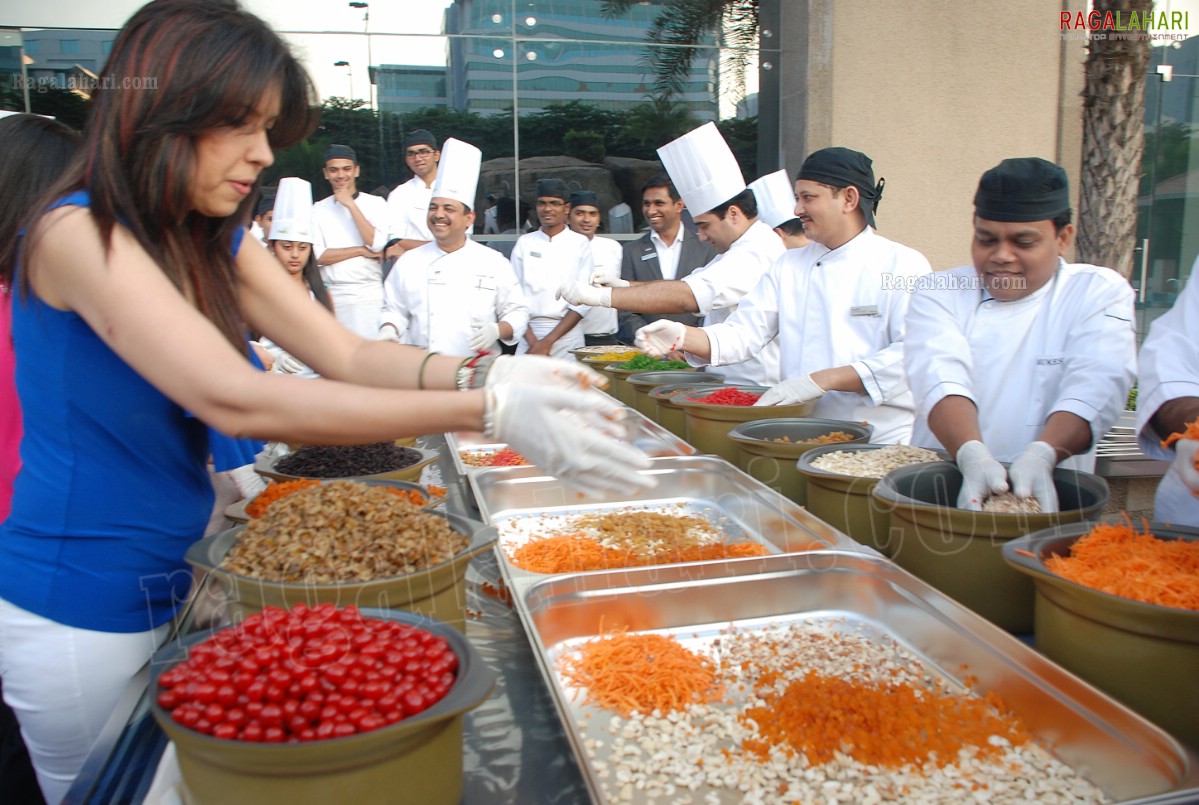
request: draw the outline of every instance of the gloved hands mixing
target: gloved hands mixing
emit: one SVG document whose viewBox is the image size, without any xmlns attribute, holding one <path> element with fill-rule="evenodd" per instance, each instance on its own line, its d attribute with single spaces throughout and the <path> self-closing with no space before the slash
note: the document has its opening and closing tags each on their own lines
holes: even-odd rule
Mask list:
<svg viewBox="0 0 1199 805">
<path fill-rule="evenodd" d="M 1199 440 L 1183 438 L 1178 440 L 1175 444 L 1175 457 L 1173 463 L 1173 468 L 1181 480 L 1191 491 L 1194 496 L 1199 497 L 1199 471 L 1195 466 L 1196 453 L 1199 449 Z"/>
<path fill-rule="evenodd" d="M 589 281 L 592 286 L 602 286 L 612 288 L 617 288 L 630 287 L 631 283 L 623 279 L 618 275 L 614 276 L 602 271 L 596 271 L 590 276 Z"/>
<path fill-rule="evenodd" d="M 788 405 L 801 404 L 818 399 L 826 393 L 809 375 L 802 375 L 781 382 L 768 389 L 754 405 L 759 406 Z"/>
<path fill-rule="evenodd" d="M 572 305 L 582 305 L 596 307 L 611 307 L 611 287 L 598 287 L 576 281 L 561 285 L 556 293 L 556 298 L 561 299 Z"/>
<path fill-rule="evenodd" d="M 499 323 L 485 322 L 472 325 L 472 333 L 469 343 L 470 349 L 477 351 L 491 351 L 495 349 L 495 344 L 499 337 Z"/>
<path fill-rule="evenodd" d="M 652 357 L 659 358 L 682 347 L 686 332 L 686 326 L 680 322 L 667 319 L 660 319 L 641 328 L 635 333 L 635 345 Z"/>
<path fill-rule="evenodd" d="M 277 373 L 286 374 L 296 374 L 304 371 L 308 369 L 307 365 L 298 359 L 285 352 L 282 352 L 277 355 L 272 371 Z"/>
<path fill-rule="evenodd" d="M 1008 473 L 1012 486 L 1013 493 L 1018 497 L 1035 497 L 1039 503 L 1042 512 L 1050 513 L 1058 511 L 1058 499 L 1052 475 L 1057 462 L 1056 452 L 1053 447 L 1043 441 L 1034 441 L 1027 446 L 1019 458 L 1011 464 Z"/>
<path fill-rule="evenodd" d="M 504 355 L 496 358 L 489 368 L 485 380 L 486 389 L 504 383 L 571 389 L 606 388 L 609 383 L 607 378 L 579 362 L 539 356 L 514 356 Z"/>
<path fill-rule="evenodd" d="M 957 501 L 957 507 L 965 510 L 980 511 L 985 500 L 993 494 L 999 494 L 1008 491 L 1007 475 L 1003 467 L 993 456 L 987 447 L 978 440 L 970 440 L 957 449 L 956 462 L 963 476 L 963 482 Z"/>
<path fill-rule="evenodd" d="M 489 376 L 486 391 L 485 435 L 506 443 L 547 473 L 558 477 L 569 486 L 590 495 L 621 494 L 654 487 L 653 477 L 636 472 L 651 467 L 651 461 L 640 451 L 622 441 L 627 434 L 624 420 L 625 408 L 595 392 L 521 383 L 491 383 Z M 548 358 L 532 358 L 539 363 L 548 363 Z"/>
</svg>

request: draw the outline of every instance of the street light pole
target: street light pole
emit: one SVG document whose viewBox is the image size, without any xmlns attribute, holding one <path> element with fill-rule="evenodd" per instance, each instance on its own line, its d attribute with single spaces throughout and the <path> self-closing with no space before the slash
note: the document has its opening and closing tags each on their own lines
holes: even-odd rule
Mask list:
<svg viewBox="0 0 1199 805">
<path fill-rule="evenodd" d="M 353 97 L 353 90 L 352 67 L 349 61 L 344 60 L 334 61 L 334 66 L 342 67 L 346 66 L 349 80 L 349 96 L 348 100 L 352 103 Z"/>
<path fill-rule="evenodd" d="M 377 100 L 376 84 L 378 79 L 378 74 L 374 67 L 371 49 L 371 37 L 369 33 L 369 3 L 356 0 L 347 3 L 352 8 L 360 8 L 364 10 L 364 34 L 366 38 L 368 61 L 368 99 L 372 108 L 376 114 L 381 176 L 386 182 L 387 170 L 387 158 L 383 138 L 383 122 L 382 111 Z"/>
</svg>

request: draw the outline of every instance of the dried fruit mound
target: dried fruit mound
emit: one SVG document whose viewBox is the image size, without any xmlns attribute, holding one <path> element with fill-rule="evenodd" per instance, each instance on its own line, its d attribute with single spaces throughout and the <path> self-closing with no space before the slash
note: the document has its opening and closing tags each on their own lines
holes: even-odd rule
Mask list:
<svg viewBox="0 0 1199 805">
<path fill-rule="evenodd" d="M 926 690 L 907 683 L 880 685 L 857 682 L 810 672 L 789 684 L 781 694 L 772 689 L 770 676 L 764 677 L 759 691 L 765 705 L 747 710 L 743 719 L 755 721 L 762 740 L 745 740 L 743 748 L 766 761 L 773 745 L 783 745 L 806 756 L 812 765 L 832 762 L 839 751 L 864 764 L 895 768 L 910 764 L 920 766 L 931 760 L 941 767 L 956 762 L 963 746 L 977 747 L 979 757 L 998 757 L 1007 744 L 1022 745 L 1030 738 L 1015 718 L 1002 716 L 1002 703 L 990 693 L 984 698 Z M 1005 740 L 990 742 L 993 735 Z"/>
</svg>

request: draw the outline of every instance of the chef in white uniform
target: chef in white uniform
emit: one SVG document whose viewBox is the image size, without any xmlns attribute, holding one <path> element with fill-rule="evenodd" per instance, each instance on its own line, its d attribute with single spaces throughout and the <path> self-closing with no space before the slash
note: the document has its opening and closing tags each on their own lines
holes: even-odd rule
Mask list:
<svg viewBox="0 0 1199 805">
<path fill-rule="evenodd" d="M 580 323 L 587 312 L 587 306 L 568 304 L 557 297 L 554 292 L 564 283 L 573 281 L 587 284 L 593 270 L 593 260 L 590 242 L 585 236 L 571 230 L 566 225 L 570 195 L 565 182 L 559 179 L 541 179 L 536 184 L 536 211 L 541 227 L 518 238 L 513 248 L 511 263 L 528 300 L 530 315 L 529 327 L 517 348 L 518 355 L 527 353 L 569 358 L 571 350 L 581 348 L 585 343 Z"/>
<path fill-rule="evenodd" d="M 1199 475 L 1194 466 L 1199 440 L 1181 439 L 1164 449 L 1160 442 L 1174 433 L 1184 432 L 1188 423 L 1199 419 L 1199 316 L 1199 259 L 1197 259 L 1184 289 L 1170 310 L 1152 323 L 1139 355 L 1139 383 L 1137 399 L 1137 426 L 1139 446 L 1147 456 L 1172 460 L 1172 465 L 1161 481 L 1156 494 L 1154 519 L 1172 524 L 1199 527 Z"/>
<path fill-rule="evenodd" d="M 815 152 L 804 161 L 794 188 L 794 214 L 801 219 L 812 244 L 785 252 L 725 322 L 701 328 L 685 328 L 675 322 L 656 322 L 640 330 L 636 343 L 654 355 L 682 347 L 691 359 L 709 360 L 715 366 L 744 359 L 777 338 L 781 351 L 783 381 L 773 386 L 757 403 L 764 406 L 816 401 L 815 417 L 871 422 L 875 443 L 908 443 L 915 414 L 903 367 L 904 324 L 909 298 L 907 282 L 930 272 L 929 262 L 917 251 L 880 236 L 872 229 L 883 182 L 875 183 L 871 160 L 860 152 L 834 147 Z"/>
<path fill-rule="evenodd" d="M 389 222 L 388 247 L 385 254 L 385 258 L 397 258 L 407 250 L 416 248 L 434 239 L 427 221 L 429 204 L 442 156 L 437 140 L 428 130 L 418 129 L 409 133 L 404 139 L 404 149 L 406 165 L 413 174 L 409 180 L 397 186 L 387 197 L 390 218 Z"/>
<path fill-rule="evenodd" d="M 364 338 L 376 338 L 378 314 L 383 302 L 381 252 L 386 242 L 387 222 L 387 206 L 383 198 L 357 191 L 357 181 L 360 171 L 355 152 L 349 146 L 333 144 L 326 149 L 324 174 L 334 193 L 314 205 L 316 236 L 314 251 L 324 281 L 333 302 L 336 319 Z"/>
<path fill-rule="evenodd" d="M 745 295 L 785 249 L 779 237 L 759 219 L 755 195 L 747 186 L 735 157 L 715 125 L 709 122 L 658 149 L 658 154 L 694 220 L 701 240 L 710 243 L 718 254 L 709 262 L 680 280 L 665 280 L 629 285 L 624 279 L 612 281 L 612 288 L 578 282 L 566 284 L 558 290 L 561 297 L 571 303 L 607 307 L 647 314 L 682 313 L 702 313 L 705 326 L 722 322 L 732 314 Z M 773 385 L 780 379 L 778 343 L 771 341 L 755 354 L 716 369 L 730 383 Z"/>
<path fill-rule="evenodd" d="M 380 317 L 379 336 L 444 354 L 462 355 L 480 351 L 500 355 L 499 340 L 513 345 L 524 333 L 528 320 L 528 310 L 523 293 L 509 262 L 499 253 L 470 239 L 467 233 L 475 218 L 473 208 L 482 155 L 477 147 L 452 138 L 445 143 L 440 171 L 435 182 L 427 216 L 434 241 L 403 253 L 384 283 L 385 305 Z"/>
<path fill-rule="evenodd" d="M 796 201 L 793 182 L 784 168 L 752 181 L 749 186 L 754 193 L 758 206 L 758 216 L 761 221 L 772 228 L 782 241 L 786 249 L 800 248 L 807 245 L 810 241 L 804 232 L 802 222 L 795 214 Z"/>
<path fill-rule="evenodd" d="M 591 191 L 575 191 L 570 194 L 568 226 L 571 230 L 583 235 L 590 241 L 593 260 L 592 282 L 599 284 L 604 281 L 620 280 L 623 255 L 623 249 L 620 241 L 596 236 L 602 219 L 596 192 Z M 581 324 L 586 346 L 617 345 L 616 333 L 618 325 L 618 315 L 616 309 L 592 306 L 584 316 Z"/>
<path fill-rule="evenodd" d="M 978 511 L 988 496 L 1009 490 L 1022 497 L 1035 496 L 1044 511 L 1058 511 L 1052 472 L 1058 464 L 1087 472 L 1094 467 L 1094 448 L 1122 411 L 1135 371 L 1134 294 L 1127 281 L 1110 268 L 1064 262 L 1073 238 L 1067 176 L 1061 167 L 1040 158 L 1007 159 L 982 175 L 976 195 L 971 265 L 934 273 L 915 285 L 907 322 L 906 366 L 918 413 L 912 444 L 948 450 L 965 478 L 957 506 Z M 1012 462 L 1007 472 L 998 462 Z"/>
</svg>

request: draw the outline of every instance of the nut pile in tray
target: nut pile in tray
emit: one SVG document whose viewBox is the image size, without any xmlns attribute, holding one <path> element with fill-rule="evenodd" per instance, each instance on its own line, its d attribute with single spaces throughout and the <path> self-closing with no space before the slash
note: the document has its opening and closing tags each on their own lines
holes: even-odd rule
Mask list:
<svg viewBox="0 0 1199 805">
<path fill-rule="evenodd" d="M 512 565 L 527 571 L 546 574 L 612 569 L 650 565 L 765 555 L 769 551 L 758 542 L 730 535 L 727 530 L 703 517 L 689 514 L 677 504 L 663 507 L 644 507 L 577 515 L 550 515 L 534 518 L 519 518 L 500 525 L 500 543 Z"/>
<path fill-rule="evenodd" d="M 712 641 L 658 650 L 671 663 L 670 673 L 656 679 L 641 650 L 623 652 L 615 641 L 661 635 L 613 633 L 577 645 L 557 658 L 557 674 L 586 704 L 580 726 L 589 762 L 608 798 L 620 802 L 721 803 L 830 802 L 873 803 L 892 800 L 954 803 L 967 801 L 1072 803 L 1107 801 L 1102 792 L 1036 744 L 996 696 L 971 693 L 931 673 L 917 657 L 885 635 L 876 635 L 833 618 L 749 631 L 729 627 Z M 642 712 L 636 708 L 655 706 L 671 687 L 681 689 L 684 704 Z M 633 703 L 614 706 L 610 689 L 616 687 Z M 587 685 L 603 682 L 604 697 L 594 695 Z M 586 668 L 588 653 L 599 661 Z"/>
<path fill-rule="evenodd" d="M 488 467 L 527 466 L 530 462 L 522 455 L 509 447 L 498 449 L 476 450 L 466 449 L 458 451 L 463 464 L 473 467 Z"/>
<path fill-rule="evenodd" d="M 904 445 L 888 445 L 877 449 L 846 451 L 833 451 L 820 455 L 811 461 L 811 467 L 829 472 L 853 476 L 880 478 L 893 470 L 909 465 L 939 461 L 941 457 L 932 450 Z"/>
<path fill-rule="evenodd" d="M 468 539 L 452 529 L 445 518 L 424 512 L 406 500 L 381 488 L 343 480 L 301 489 L 274 503 L 262 516 L 250 522 L 220 565 L 221 570 L 267 581 L 323 584 L 367 581 L 406 575 L 446 561 L 467 548 Z"/>
</svg>

